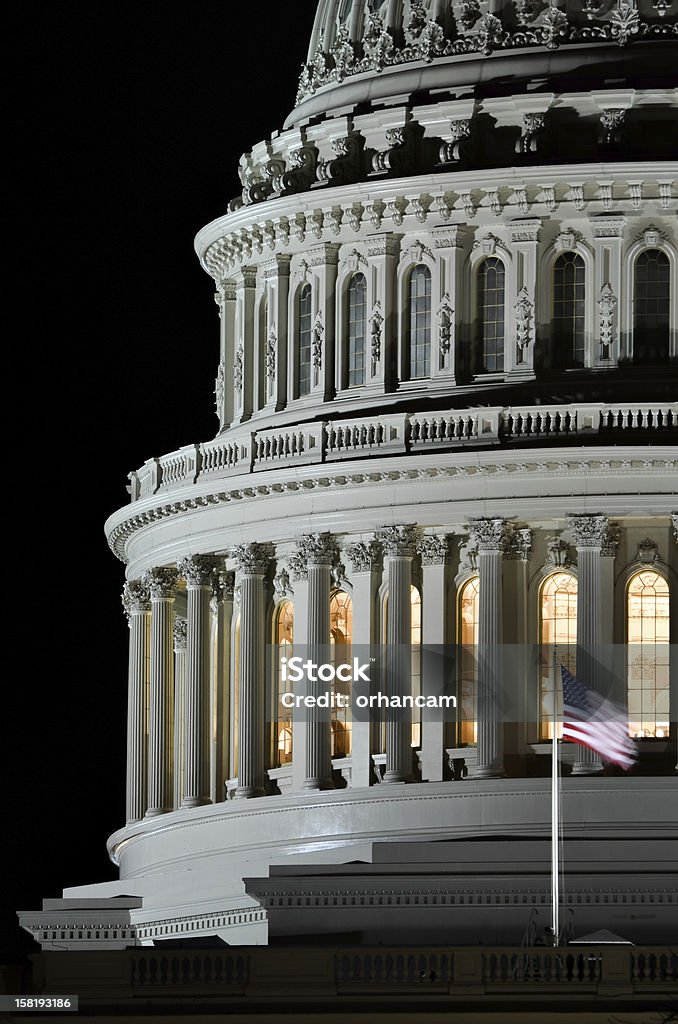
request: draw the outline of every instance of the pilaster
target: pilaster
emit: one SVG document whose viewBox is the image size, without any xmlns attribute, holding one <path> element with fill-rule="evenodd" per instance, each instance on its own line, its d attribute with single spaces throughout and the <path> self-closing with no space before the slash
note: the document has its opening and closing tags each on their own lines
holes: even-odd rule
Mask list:
<svg viewBox="0 0 678 1024">
<path fill-rule="evenodd" d="M 148 793 L 146 817 L 156 816 L 171 810 L 173 805 L 173 788 L 172 771 L 173 749 L 174 651 L 173 637 L 174 595 L 177 578 L 176 570 L 169 568 L 154 568 L 143 574 L 142 582 L 149 592 L 151 599 L 151 656 L 149 712 L 148 763 Z"/>
<path fill-rule="evenodd" d="M 393 390 L 395 383 L 393 372 L 396 362 L 394 353 L 397 345 L 397 304 L 395 292 L 396 274 L 400 245 L 398 237 L 391 233 L 369 235 L 367 241 L 367 275 L 368 344 L 367 361 L 367 386 L 378 393 L 384 393 Z"/>
<path fill-rule="evenodd" d="M 622 249 L 626 218 L 616 215 L 593 217 L 590 222 L 593 236 L 595 282 L 594 286 L 595 308 L 593 351 L 588 353 L 587 365 L 597 368 L 608 368 L 617 364 L 620 355 L 619 324 L 619 308 L 622 284 Z"/>
<path fill-rule="evenodd" d="M 511 303 L 515 318 L 515 331 L 507 333 L 508 380 L 529 380 L 535 377 L 534 359 L 535 347 L 535 318 L 538 250 L 541 219 L 524 219 L 511 222 L 509 226 L 515 271 L 513 277 L 515 288 Z M 513 351 L 508 350 L 512 344 Z"/>
<path fill-rule="evenodd" d="M 126 819 L 128 824 L 142 819 L 146 811 L 147 799 L 146 695 L 149 683 L 148 674 L 148 655 L 150 636 L 150 597 L 146 588 L 137 580 L 125 583 L 122 600 L 130 629 L 128 678 Z"/>
<path fill-rule="evenodd" d="M 184 783 L 185 767 L 184 762 L 186 745 L 185 740 L 186 717 L 185 694 L 186 671 L 187 619 L 175 615 L 173 630 L 174 652 L 174 714 L 173 718 L 174 738 L 173 806 L 177 810 L 181 805 L 184 793 Z"/>
<path fill-rule="evenodd" d="M 233 372 L 233 399 L 234 413 L 233 422 L 237 424 L 249 419 L 253 412 L 255 312 L 256 267 L 243 267 L 236 279 Z"/>
</svg>

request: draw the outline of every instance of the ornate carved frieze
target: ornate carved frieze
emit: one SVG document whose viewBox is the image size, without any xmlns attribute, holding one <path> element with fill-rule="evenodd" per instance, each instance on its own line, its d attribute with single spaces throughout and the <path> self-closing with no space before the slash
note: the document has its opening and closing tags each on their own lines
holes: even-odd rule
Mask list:
<svg viewBox="0 0 678 1024">
<path fill-rule="evenodd" d="M 450 302 L 450 296 L 446 293 L 443 297 L 441 305 L 438 310 L 439 330 L 439 348 L 440 354 L 444 357 L 449 353 L 451 348 L 454 323 L 454 311 Z"/>
<path fill-rule="evenodd" d="M 186 618 L 177 616 L 174 620 L 173 627 L 173 646 L 175 652 L 185 651 L 187 647 L 187 630 L 188 624 Z"/>
<path fill-rule="evenodd" d="M 582 515 L 567 515 L 567 522 L 569 531 L 577 548 L 601 548 L 606 544 L 608 533 L 608 521 L 607 516 L 599 514 L 584 514 Z"/>
<path fill-rule="evenodd" d="M 604 360 L 610 358 L 615 340 L 615 312 L 617 304 L 617 300 L 609 283 L 605 283 L 602 287 L 598 301 L 600 333 L 601 356 Z"/>
<path fill-rule="evenodd" d="M 269 384 L 273 384 L 275 380 L 276 370 L 277 338 L 277 332 L 274 323 L 271 327 L 266 343 L 265 352 L 265 366 L 266 376 Z"/>
<path fill-rule="evenodd" d="M 266 575 L 270 562 L 270 551 L 266 545 L 254 542 L 247 544 L 241 544 L 234 547 L 232 554 L 237 566 L 238 572 L 243 575 Z"/>
<path fill-rule="evenodd" d="M 445 564 L 449 554 L 449 538 L 444 535 L 427 535 L 420 538 L 417 544 L 417 550 L 421 559 L 422 565 L 426 566 L 439 565 Z"/>
<path fill-rule="evenodd" d="M 377 300 L 370 316 L 370 354 L 373 365 L 378 364 L 381 358 L 382 344 L 382 331 L 384 320 L 382 312 L 381 302 Z"/>
<path fill-rule="evenodd" d="M 174 596 L 177 580 L 177 573 L 175 569 L 167 567 L 161 567 L 148 570 L 142 574 L 142 583 L 149 593 L 151 598 L 157 600 L 170 598 Z"/>
<path fill-rule="evenodd" d="M 354 573 L 363 573 L 377 570 L 381 567 L 382 559 L 382 549 L 381 545 L 378 541 L 374 539 L 368 542 L 357 542 L 348 546 L 345 550 L 345 552 L 351 562 Z"/>
<path fill-rule="evenodd" d="M 417 554 L 418 531 L 415 524 L 404 524 L 402 525 L 390 525 L 381 528 L 378 533 L 378 539 L 382 544 L 385 554 L 390 557 L 405 556 L 413 557 Z"/>
<path fill-rule="evenodd" d="M 312 364 L 315 370 L 319 372 L 322 368 L 323 342 L 324 328 L 322 314 L 319 310 L 313 323 L 312 336 Z"/>
<path fill-rule="evenodd" d="M 177 569 L 179 576 L 183 577 L 189 587 L 211 586 L 218 561 L 214 556 L 204 555 L 192 555 L 180 559 L 177 564 Z"/>
<path fill-rule="evenodd" d="M 517 300 L 514 306 L 516 323 L 516 342 L 518 350 L 518 362 L 524 362 L 526 351 L 532 340 L 532 329 L 534 316 L 533 305 L 526 287 L 524 286 L 519 293 Z"/>
<path fill-rule="evenodd" d="M 140 614 L 150 610 L 150 595 L 148 589 L 141 581 L 136 580 L 125 582 L 121 598 L 124 610 L 126 615 L 129 620 L 133 614 Z"/>
</svg>

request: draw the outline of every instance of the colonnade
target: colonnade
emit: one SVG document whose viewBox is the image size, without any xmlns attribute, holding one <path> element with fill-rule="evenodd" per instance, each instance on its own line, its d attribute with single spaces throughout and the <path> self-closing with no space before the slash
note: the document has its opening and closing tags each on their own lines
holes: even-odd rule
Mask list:
<svg viewBox="0 0 678 1024">
<path fill-rule="evenodd" d="M 294 644 L 320 663 L 328 659 L 329 611 L 333 584 L 344 572 L 351 582 L 354 622 L 353 644 L 365 647 L 387 641 L 386 691 L 391 695 L 411 693 L 411 667 L 406 652 L 411 642 L 411 589 L 414 565 L 424 591 L 423 644 L 447 644 L 444 612 L 445 572 L 451 557 L 450 536 L 427 533 L 411 523 L 384 527 L 369 541 L 350 542 L 327 533 L 303 536 L 282 558 L 272 545 L 257 543 L 237 545 L 227 560 L 206 554 L 182 558 L 175 567 L 154 568 L 124 586 L 123 601 L 130 626 L 127 784 L 127 819 L 131 822 L 179 808 L 193 808 L 221 798 L 226 777 L 225 758 L 211 748 L 214 741 L 223 754 L 232 729 L 238 765 L 236 800 L 263 796 L 267 784 L 265 647 L 273 640 L 268 634 L 267 600 L 272 584 L 278 596 L 286 581 L 294 590 Z M 501 600 L 505 587 L 514 585 L 510 561 L 526 566 L 532 551 L 532 532 L 499 517 L 471 520 L 463 549 L 478 580 L 477 745 L 471 775 L 484 780 L 504 775 L 502 703 L 502 644 L 515 641 L 515 633 L 509 637 Z M 577 604 L 578 672 L 595 686 L 595 646 L 612 641 L 608 609 L 612 602 L 614 556 L 618 538 L 605 515 L 574 515 L 567 517 L 568 536 L 577 553 L 579 598 Z M 292 792 L 333 787 L 330 711 L 316 708 L 293 718 Z M 402 784 L 413 779 L 412 717 L 405 711 L 386 720 L 382 784 Z M 368 722 L 353 721 L 350 785 L 361 788 L 375 781 L 371 758 L 376 744 Z M 444 726 L 437 720 L 422 729 L 418 767 L 423 781 L 443 780 Z M 213 643 L 220 663 L 234 663 L 238 682 L 237 696 L 228 685 L 219 688 L 221 705 L 213 707 L 212 672 Z M 593 774 L 603 769 L 596 756 L 580 747 L 573 770 L 575 774 Z M 239 649 L 225 657 L 225 645 L 230 644 L 234 594 L 239 602 Z M 379 590 L 386 593 L 385 637 L 372 612 Z M 433 684 L 425 667 L 421 694 L 431 693 Z M 186 611 L 185 617 L 174 614 L 178 591 Z M 211 630 L 213 612 L 217 617 L 216 642 Z M 216 721 L 216 742 L 210 731 Z"/>
</svg>

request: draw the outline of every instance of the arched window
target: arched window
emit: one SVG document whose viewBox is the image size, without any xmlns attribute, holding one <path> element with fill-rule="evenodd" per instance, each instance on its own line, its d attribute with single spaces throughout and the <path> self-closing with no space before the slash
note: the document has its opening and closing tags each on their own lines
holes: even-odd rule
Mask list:
<svg viewBox="0 0 678 1024">
<path fill-rule="evenodd" d="M 501 260 L 496 257 L 488 257 L 480 263 L 477 274 L 478 371 L 482 373 L 498 373 L 504 371 L 505 309 L 505 268 Z"/>
<path fill-rule="evenodd" d="M 458 606 L 458 637 L 460 646 L 459 667 L 459 691 L 457 717 L 458 724 L 457 735 L 458 746 L 471 745 L 477 743 L 477 651 L 479 632 L 479 577 L 473 576 L 464 583 L 459 593 Z"/>
<path fill-rule="evenodd" d="M 410 275 L 409 286 L 409 379 L 418 379 L 430 376 L 431 348 L 431 274 L 429 268 L 421 264 L 414 267 Z"/>
<path fill-rule="evenodd" d="M 667 580 L 652 570 L 642 570 L 631 577 L 627 586 L 628 697 L 629 727 L 632 736 L 660 738 L 669 737 L 669 591 Z"/>
<path fill-rule="evenodd" d="M 411 585 L 410 589 L 411 609 L 411 628 L 410 633 L 411 655 L 411 691 L 414 698 L 421 695 L 421 653 L 422 631 L 422 609 L 421 594 L 415 586 Z M 421 747 L 421 709 L 414 706 L 412 718 L 412 731 L 411 746 L 417 748 Z"/>
<path fill-rule="evenodd" d="M 294 607 L 291 601 L 283 600 L 278 607 L 275 618 L 274 642 L 276 646 L 276 700 L 273 764 L 278 765 L 289 763 L 292 759 L 292 710 L 283 706 L 282 699 L 284 694 L 293 690 L 292 684 L 282 679 L 281 662 L 282 657 L 289 658 L 293 656 L 294 631 Z"/>
<path fill-rule="evenodd" d="M 337 591 L 331 596 L 330 609 L 330 640 L 333 664 L 350 663 L 351 657 L 353 609 L 351 597 L 345 591 Z M 346 757 L 351 751 L 351 716 L 350 712 L 351 682 L 335 679 L 332 683 L 332 694 L 343 696 L 346 707 L 333 707 L 332 712 L 332 757 Z"/>
<path fill-rule="evenodd" d="M 553 275 L 553 343 L 554 365 L 563 368 L 583 367 L 585 358 L 585 263 L 581 256 L 573 252 L 564 252 L 555 261 Z"/>
<path fill-rule="evenodd" d="M 348 296 L 348 387 L 356 387 L 364 385 L 366 381 L 367 289 L 366 279 L 363 273 L 357 273 L 352 278 L 349 285 Z"/>
<path fill-rule="evenodd" d="M 577 636 L 577 578 L 571 573 L 563 571 L 548 575 L 541 585 L 539 608 L 539 629 L 541 658 L 540 665 L 540 739 L 545 740 L 553 739 L 553 709 L 554 673 L 562 665 L 574 673 Z M 560 684 L 558 679 L 558 693 Z"/>
<path fill-rule="evenodd" d="M 636 260 L 635 267 L 633 319 L 633 344 L 634 362 L 644 364 L 655 364 L 668 361 L 669 352 L 670 267 L 668 257 L 661 250 L 649 249 L 640 253 Z"/>
<path fill-rule="evenodd" d="M 304 284 L 299 293 L 299 309 L 298 313 L 299 335 L 298 389 L 298 395 L 303 396 L 309 394 L 311 389 L 312 346 L 312 296 L 310 284 Z"/>
</svg>

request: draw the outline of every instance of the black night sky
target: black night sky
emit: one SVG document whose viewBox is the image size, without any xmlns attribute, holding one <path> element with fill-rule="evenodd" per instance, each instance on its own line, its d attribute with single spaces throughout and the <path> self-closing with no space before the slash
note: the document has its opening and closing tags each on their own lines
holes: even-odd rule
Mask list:
<svg viewBox="0 0 678 1024">
<path fill-rule="evenodd" d="M 196 230 L 219 215 L 239 189 L 236 167 L 241 153 L 281 126 L 292 105 L 315 11 L 315 0 L 242 4 L 232 0 L 118 2 L 114 5 L 73 0 L 69 4 L 22 5 L 8 39 L 18 55 L 9 132 L 16 144 L 26 202 L 18 237 L 25 294 L 21 307 L 22 332 L 12 339 L 18 387 L 28 399 L 9 453 L 10 545 L 20 557 L 14 580 L 24 597 L 16 625 L 28 629 L 20 665 L 6 672 L 4 693 L 15 697 L 14 714 L 5 719 L 5 793 L 0 963 L 18 959 L 34 945 L 14 924 L 15 909 L 40 909 L 42 896 L 60 896 L 62 887 L 115 878 L 105 850 L 106 837 L 124 823 L 127 631 L 120 601 L 124 570 L 107 547 L 102 528 L 108 515 L 126 502 L 126 474 L 148 458 L 214 436 L 213 384 L 218 358 L 218 321 L 213 284 L 200 267 L 192 247 Z"/>
</svg>

